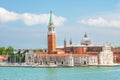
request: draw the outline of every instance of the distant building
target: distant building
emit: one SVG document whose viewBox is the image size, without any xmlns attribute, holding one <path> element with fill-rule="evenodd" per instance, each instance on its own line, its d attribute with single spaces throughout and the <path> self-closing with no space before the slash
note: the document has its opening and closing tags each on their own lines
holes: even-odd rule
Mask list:
<svg viewBox="0 0 120 80">
<path fill-rule="evenodd" d="M 116 63 L 120 63 L 120 48 L 112 48 L 112 51 L 114 55 L 114 62 Z"/>
<path fill-rule="evenodd" d="M 8 56 L 4 55 L 0 55 L 0 63 L 3 62 L 7 62 L 8 60 Z"/>
<path fill-rule="evenodd" d="M 111 45 L 107 44 L 101 45 L 96 45 L 92 44 L 90 39 L 88 37 L 86 33 L 85 33 L 84 37 L 81 41 L 80 44 L 76 45 L 73 44 L 72 39 L 70 39 L 70 42 L 67 46 L 66 38 L 64 41 L 64 46 L 60 47 L 57 47 L 56 49 L 56 35 L 55 28 L 52 17 L 52 12 L 50 12 L 50 18 L 48 28 L 48 33 L 47 37 L 48 41 L 48 52 L 30 52 L 26 53 L 26 64 L 32 64 L 45 65 L 54 64 L 58 66 L 73 66 L 90 65 L 104 65 L 113 64 L 114 59 L 113 56 L 113 52 L 111 50 Z"/>
<path fill-rule="evenodd" d="M 111 50 L 111 46 L 107 44 L 106 43 L 103 47 L 103 52 L 102 50 L 99 54 L 99 64 L 113 64 L 113 58 L 114 60 L 113 53 Z"/>
</svg>

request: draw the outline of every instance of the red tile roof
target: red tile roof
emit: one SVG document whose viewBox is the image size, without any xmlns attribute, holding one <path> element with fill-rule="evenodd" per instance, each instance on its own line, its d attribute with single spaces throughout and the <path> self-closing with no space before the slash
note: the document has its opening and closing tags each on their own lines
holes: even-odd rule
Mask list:
<svg viewBox="0 0 120 80">
<path fill-rule="evenodd" d="M 6 61 L 8 58 L 8 56 L 4 55 L 0 55 L 0 62 Z"/>
<path fill-rule="evenodd" d="M 115 54 L 120 54 L 120 49 L 119 48 L 115 48 L 111 50 L 113 51 L 112 52 Z"/>
<path fill-rule="evenodd" d="M 76 56 L 83 56 L 81 57 L 86 56 L 84 57 L 91 56 L 97 56 L 99 54 L 91 54 L 93 53 L 86 54 L 88 53 L 80 54 L 72 54 L 64 53 L 58 54 L 54 54 L 42 53 L 34 53 L 37 54 L 39 56 L 71 56 L 69 55 Z"/>
<path fill-rule="evenodd" d="M 0 59 L 4 59 L 4 57 L 0 55 Z"/>
</svg>

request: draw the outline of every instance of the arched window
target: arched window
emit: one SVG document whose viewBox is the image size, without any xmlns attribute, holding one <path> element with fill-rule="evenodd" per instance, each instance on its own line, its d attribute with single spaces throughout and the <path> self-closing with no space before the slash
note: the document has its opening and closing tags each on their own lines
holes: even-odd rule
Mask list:
<svg viewBox="0 0 120 80">
<path fill-rule="evenodd" d="M 51 27 L 49 27 L 49 31 L 51 31 Z"/>
<path fill-rule="evenodd" d="M 47 64 L 48 64 L 47 60 L 46 63 Z"/>
<path fill-rule="evenodd" d="M 42 65 L 42 61 L 40 61 L 40 65 Z"/>
<path fill-rule="evenodd" d="M 54 61 L 54 64 L 56 64 L 56 61 Z"/>
<path fill-rule="evenodd" d="M 86 61 L 84 61 L 84 65 L 86 65 Z"/>
<path fill-rule="evenodd" d="M 61 63 L 63 64 L 65 62 L 62 61 Z"/>
</svg>

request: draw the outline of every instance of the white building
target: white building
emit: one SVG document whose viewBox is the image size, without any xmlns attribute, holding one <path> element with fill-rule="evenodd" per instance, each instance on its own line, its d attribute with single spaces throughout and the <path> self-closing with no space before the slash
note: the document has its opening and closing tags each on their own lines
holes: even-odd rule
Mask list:
<svg viewBox="0 0 120 80">
<path fill-rule="evenodd" d="M 103 50 L 104 51 L 100 52 L 99 57 L 99 64 L 107 65 L 108 64 L 113 64 L 113 52 L 111 50 L 111 45 L 110 44 L 106 44 L 103 46 Z"/>
<path fill-rule="evenodd" d="M 25 56 L 25 63 L 29 65 L 30 64 L 31 65 L 35 63 L 35 53 L 34 55 L 33 51 L 30 51 L 26 53 Z"/>
<path fill-rule="evenodd" d="M 56 54 L 40 53 L 34 53 L 30 51 L 29 53 L 26 53 L 26 58 L 25 56 L 26 64 L 31 65 L 35 64 L 42 65 L 47 65 L 51 64 L 51 63 L 56 65 L 59 66 L 75 66 L 90 65 L 108 65 L 113 64 L 113 52 L 111 50 L 111 45 L 107 44 L 103 45 L 102 49 L 104 50 L 97 54 L 96 53 L 94 54 L 90 53 L 76 54 L 72 54 L 64 53 Z"/>
<path fill-rule="evenodd" d="M 97 55 L 89 54 L 70 54 L 64 53 L 58 54 L 54 54 L 40 53 L 33 53 L 29 52 L 31 53 L 26 53 L 26 57 L 25 61 L 26 59 L 26 64 L 31 65 L 35 64 L 42 65 L 47 65 L 51 64 L 51 63 L 56 65 L 59 66 L 75 66 L 90 65 L 97 65 L 98 64 L 98 60 Z"/>
</svg>

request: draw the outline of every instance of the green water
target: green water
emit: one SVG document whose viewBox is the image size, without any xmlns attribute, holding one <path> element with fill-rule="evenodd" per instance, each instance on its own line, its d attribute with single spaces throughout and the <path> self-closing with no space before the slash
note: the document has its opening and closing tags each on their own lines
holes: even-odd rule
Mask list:
<svg viewBox="0 0 120 80">
<path fill-rule="evenodd" d="M 120 80 L 120 67 L 81 67 L 65 68 L 31 68 L 15 67 L 0 67 L 0 80 Z"/>
</svg>

